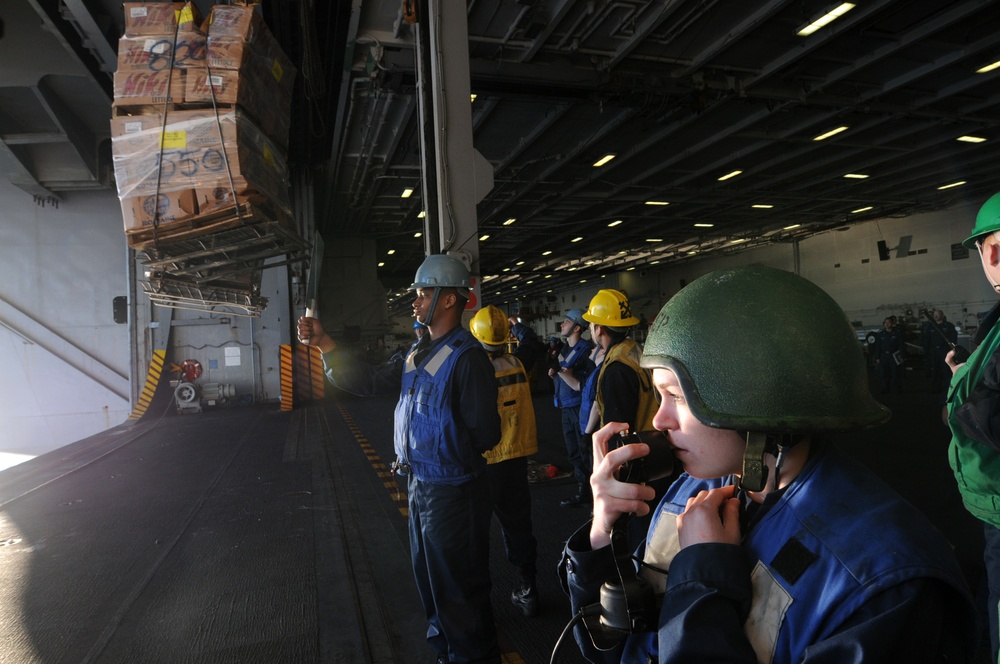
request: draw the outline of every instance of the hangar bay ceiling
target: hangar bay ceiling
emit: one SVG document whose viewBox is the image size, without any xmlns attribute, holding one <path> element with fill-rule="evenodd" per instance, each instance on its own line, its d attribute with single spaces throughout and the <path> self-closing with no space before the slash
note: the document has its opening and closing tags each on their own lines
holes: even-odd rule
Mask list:
<svg viewBox="0 0 1000 664">
<path fill-rule="evenodd" d="M 1000 84 L 1000 2 L 981 0 L 857 0 L 854 7 L 805 37 L 798 31 L 840 4 L 808 0 L 725 2 L 721 0 L 468 0 L 468 16 L 474 145 L 494 168 L 494 187 L 478 205 L 481 267 L 490 301 L 537 296 L 608 272 L 735 251 L 762 243 L 789 242 L 843 226 L 982 201 L 1000 188 Z M 265 2 L 261 6 L 270 26 L 300 69 L 293 115 L 290 162 L 316 193 L 315 215 L 328 246 L 340 235 L 376 237 L 383 285 L 390 290 L 408 285 L 423 255 L 418 124 L 413 26 L 403 18 L 405 8 L 427 4 L 388 0 Z M 116 0 L 9 0 L 0 11 L 5 28 L 0 44 L 18 42 L 24 68 L 5 63 L 0 79 L 1 161 L 5 178 L 42 199 L 82 186 L 109 186 L 106 143 L 114 44 L 121 31 L 121 3 Z M 60 55 L 33 52 L 28 27 L 40 33 L 38 45 L 60 44 Z"/>
</svg>

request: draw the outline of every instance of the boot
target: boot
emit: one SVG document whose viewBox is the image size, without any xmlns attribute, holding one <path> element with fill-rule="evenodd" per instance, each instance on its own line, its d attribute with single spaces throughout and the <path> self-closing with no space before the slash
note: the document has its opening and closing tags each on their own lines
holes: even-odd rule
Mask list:
<svg viewBox="0 0 1000 664">
<path fill-rule="evenodd" d="M 574 507 L 579 507 L 591 504 L 592 502 L 592 497 L 589 485 L 581 483 L 578 487 L 578 491 L 575 496 L 565 499 L 560 502 L 560 506 L 565 508 Z"/>
<path fill-rule="evenodd" d="M 518 608 L 525 617 L 529 618 L 533 617 L 537 614 L 538 606 L 538 593 L 534 581 L 524 581 L 521 586 L 513 590 L 511 596 L 511 600 L 514 606 Z"/>
</svg>

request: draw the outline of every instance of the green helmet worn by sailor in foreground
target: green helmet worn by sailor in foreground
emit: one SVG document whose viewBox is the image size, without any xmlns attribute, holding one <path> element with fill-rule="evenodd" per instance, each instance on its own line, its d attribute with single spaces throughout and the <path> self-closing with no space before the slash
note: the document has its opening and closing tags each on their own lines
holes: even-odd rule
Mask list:
<svg viewBox="0 0 1000 664">
<path fill-rule="evenodd" d="M 975 248 L 976 241 L 983 236 L 1000 230 L 1000 193 L 994 195 L 985 202 L 977 214 L 975 225 L 969 237 L 962 242 L 963 246 L 971 250 Z"/>
<path fill-rule="evenodd" d="M 664 305 L 649 332 L 640 364 L 645 368 L 667 368 L 675 373 L 693 414 L 704 424 L 717 428 L 774 433 L 828 432 L 856 429 L 885 422 L 891 414 L 870 395 L 864 358 L 853 327 L 835 301 L 815 284 L 790 272 L 757 266 L 716 271 L 691 282 Z"/>
</svg>

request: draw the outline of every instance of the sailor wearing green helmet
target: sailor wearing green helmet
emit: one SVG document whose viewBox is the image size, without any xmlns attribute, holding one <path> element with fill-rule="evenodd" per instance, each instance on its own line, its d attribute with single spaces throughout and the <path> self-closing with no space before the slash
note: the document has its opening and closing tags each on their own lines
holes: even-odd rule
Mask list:
<svg viewBox="0 0 1000 664">
<path fill-rule="evenodd" d="M 639 557 L 638 590 L 632 594 L 619 565 L 620 518 L 648 513 L 652 488 L 618 480 L 621 465 L 651 453 L 650 443 L 635 443 L 609 449 L 609 443 L 628 426 L 612 421 L 594 434 L 593 520 L 567 540 L 560 572 L 574 612 L 582 612 L 585 623 L 574 632 L 583 653 L 594 662 L 924 662 L 967 661 L 974 650 L 975 611 L 959 567 L 945 538 L 918 512 L 862 466 L 840 453 L 827 434 L 883 423 L 890 415 L 868 392 L 866 367 L 852 327 L 836 303 L 813 283 L 793 274 L 763 266 L 716 271 L 692 282 L 663 306 L 648 336 L 640 365 L 651 369 L 660 404 L 652 424 L 666 435 L 674 454 L 685 470 L 654 510 Z M 631 621 L 604 619 L 612 610 L 593 606 L 613 595 L 614 584 L 601 582 L 620 579 Z M 653 610 L 636 612 L 636 605 L 651 604 Z M 586 618 L 600 612 L 601 621 Z"/>
<path fill-rule="evenodd" d="M 998 604 L 1000 600 L 1000 361 L 1000 327 L 996 323 L 1000 315 L 1000 302 L 990 310 L 981 322 L 972 340 L 976 349 L 964 363 L 957 363 L 954 350 L 948 353 L 945 359 L 953 373 L 947 404 L 948 425 L 953 433 L 948 454 L 966 510 L 983 522 L 985 545 L 984 557 L 989 591 L 988 601 L 989 627 L 992 649 L 992 661 L 997 661 L 1000 644 L 998 633 Z M 979 211 L 971 235 L 962 243 L 966 248 L 978 250 L 986 279 L 995 291 L 1000 291 L 1000 195 L 996 194 L 986 201 Z"/>
</svg>

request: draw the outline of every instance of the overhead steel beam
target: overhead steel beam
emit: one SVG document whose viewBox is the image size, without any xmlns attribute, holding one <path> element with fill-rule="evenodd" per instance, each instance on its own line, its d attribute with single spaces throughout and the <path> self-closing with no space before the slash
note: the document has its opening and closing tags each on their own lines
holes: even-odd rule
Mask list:
<svg viewBox="0 0 1000 664">
<path fill-rule="evenodd" d="M 61 0 L 60 11 L 63 17 L 74 25 L 82 38 L 82 45 L 92 53 L 98 61 L 100 69 L 110 75 L 117 69 L 117 57 L 116 52 L 98 26 L 96 21 L 82 0 Z"/>
<path fill-rule="evenodd" d="M 70 144 L 80 157 L 88 172 L 97 180 L 98 174 L 97 139 L 65 102 L 52 89 L 44 77 L 33 90 L 35 96 L 50 118 L 64 134 L 64 140 Z"/>
<path fill-rule="evenodd" d="M 56 198 L 55 194 L 42 185 L 21 161 L 4 140 L 0 137 L 0 176 L 27 193 L 37 197 L 47 198 L 49 197 Z"/>
</svg>

